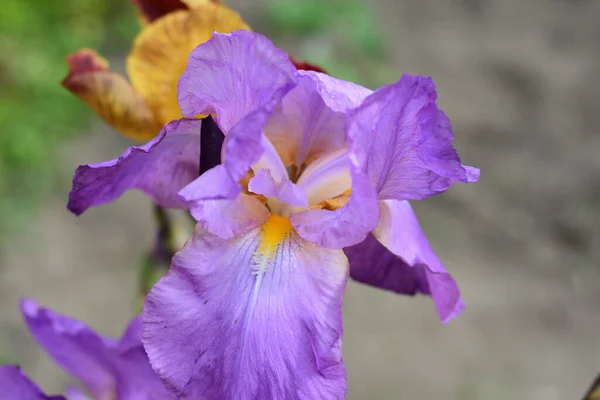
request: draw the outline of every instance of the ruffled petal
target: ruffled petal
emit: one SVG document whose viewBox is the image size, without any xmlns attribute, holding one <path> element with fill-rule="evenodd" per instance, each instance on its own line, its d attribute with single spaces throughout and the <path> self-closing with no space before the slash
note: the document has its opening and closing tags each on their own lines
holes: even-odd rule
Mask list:
<svg viewBox="0 0 600 400">
<path fill-rule="evenodd" d="M 217 121 L 226 136 L 223 146 L 222 164 L 211 169 L 180 191 L 180 195 L 195 216 L 199 215 L 204 201 L 234 201 L 241 193 L 240 181 L 265 152 L 265 146 L 271 144 L 262 136 L 262 131 L 274 108 L 284 95 L 296 84 L 296 71 L 285 53 L 273 46 L 271 42 L 263 36 L 245 31 L 239 31 L 228 35 L 216 33 L 211 40 L 195 49 L 191 56 L 188 68 L 180 80 L 179 88 L 180 103 L 184 112 L 190 115 L 201 113 L 216 114 Z M 230 207 L 227 202 L 224 207 Z"/>
<path fill-rule="evenodd" d="M 117 341 L 100 336 L 91 329 L 80 322 L 38 306 L 33 300 L 26 299 L 21 302 L 21 309 L 26 323 L 32 335 L 58 365 L 82 382 L 95 398 L 116 398 L 126 400 L 148 399 L 151 394 L 153 398 L 169 400 L 174 398 L 167 390 L 150 365 L 141 341 L 141 326 L 139 318 L 134 318 L 126 330 L 121 340 Z"/>
<path fill-rule="evenodd" d="M 62 82 L 63 86 L 86 103 L 101 117 L 118 131 L 128 137 L 138 140 L 150 139 L 156 136 L 163 124 L 156 121 L 152 112 L 146 103 L 134 90 L 125 78 L 108 70 L 108 62 L 93 50 L 87 49 L 82 49 L 69 55 L 66 60 L 69 67 L 69 72 Z"/>
<path fill-rule="evenodd" d="M 3 399 L 12 400 L 67 400 L 62 396 L 48 396 L 42 393 L 38 386 L 25 375 L 19 367 L 8 365 L 6 366 L 0 366 L 0 394 Z"/>
<path fill-rule="evenodd" d="M 190 117 L 199 114 L 216 114 L 217 122 L 227 136 L 232 127 L 249 114 L 268 105 L 272 108 L 295 84 L 297 71 L 285 52 L 277 48 L 264 36 L 246 31 L 238 31 L 231 34 L 214 34 L 210 40 L 194 49 L 189 58 L 189 63 L 179 81 L 178 90 L 179 103 L 183 114 Z"/>
<path fill-rule="evenodd" d="M 177 83 L 186 66 L 190 53 L 196 46 L 207 41 L 215 31 L 227 33 L 241 29 L 249 29 L 245 23 L 238 14 L 226 7 L 206 1 L 189 10 L 181 10 L 170 13 L 144 28 L 136 38 L 131 52 L 127 60 L 127 70 L 133 87 L 146 102 L 155 115 L 157 120 L 163 124 L 175 119 L 181 118 L 181 113 L 177 99 Z M 210 76 L 202 76 L 198 79 L 210 79 Z M 194 113 L 189 117 L 193 117 L 199 113 Z"/>
<path fill-rule="evenodd" d="M 178 191 L 198 176 L 200 148 L 200 132 L 201 120 L 187 120 L 183 119 L 166 125 L 158 137 L 141 147 L 131 146 L 117 159 L 95 164 L 84 165 L 77 168 L 73 181 L 73 185 L 69 198 L 68 209 L 79 216 L 90 207 L 111 202 L 130 189 L 140 189 L 162 207 L 182 208 L 186 207 L 177 195 Z"/>
<path fill-rule="evenodd" d="M 308 197 L 304 191 L 288 179 L 286 178 L 279 182 L 272 177 L 269 171 L 270 170 L 262 169 L 249 181 L 248 190 L 254 193 L 263 195 L 267 197 L 273 197 L 284 203 L 298 207 L 308 207 Z"/>
<path fill-rule="evenodd" d="M 413 295 L 419 293 L 431 295 L 440 319 L 445 323 L 457 316 L 465 307 L 460 295 L 460 291 L 454 279 L 444 268 L 430 246 L 409 203 L 405 201 L 386 200 L 380 202 L 380 222 L 376 230 L 363 243 L 344 249 L 350 263 L 350 274 L 353 279 L 373 286 L 403 294 Z"/>
<path fill-rule="evenodd" d="M 144 343 L 152 364 L 161 377 L 179 394 L 191 391 L 202 394 L 207 399 L 259 399 L 270 400 L 289 399 L 343 399 L 347 383 L 341 356 L 342 321 L 341 316 L 341 301 L 347 278 L 347 261 L 342 251 L 323 249 L 301 240 L 292 230 L 288 220 L 273 215 L 263 227 L 236 238 L 225 241 L 198 228 L 192 238 L 175 257 L 170 272 L 160 280 L 147 297 L 144 309 Z"/>
<path fill-rule="evenodd" d="M 274 145 L 286 166 L 293 165 L 300 169 L 322 155 L 345 147 L 346 137 L 346 112 L 350 109 L 358 106 L 372 92 L 366 88 L 322 74 L 310 71 L 301 71 L 298 85 L 286 95 L 276 109 L 266 126 L 264 133 Z"/>
<path fill-rule="evenodd" d="M 452 145 L 453 136 L 448 118 L 437 108 L 435 86 L 430 78 L 404 75 L 396 84 L 382 87 L 373 94 L 356 110 L 352 112 L 349 121 L 350 135 L 357 139 L 360 151 L 357 155 L 364 159 L 364 170 L 376 188 L 380 199 L 419 200 L 443 191 L 457 181 L 472 182 L 478 177 L 478 170 L 472 167 L 464 167 Z"/>
<path fill-rule="evenodd" d="M 32 300 L 26 299 L 21 302 L 21 311 L 30 332 L 34 338 L 49 354 L 58 365 L 82 382 L 95 398 L 113 395 L 116 387 L 115 377 L 111 370 L 111 364 L 107 350 L 107 346 L 114 346 L 114 342 L 100 336 L 83 324 L 47 309 L 41 308 Z"/>
</svg>

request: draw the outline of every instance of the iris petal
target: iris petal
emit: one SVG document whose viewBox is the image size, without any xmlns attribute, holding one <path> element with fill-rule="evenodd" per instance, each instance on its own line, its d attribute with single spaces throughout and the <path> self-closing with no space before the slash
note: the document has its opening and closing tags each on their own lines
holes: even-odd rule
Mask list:
<svg viewBox="0 0 600 400">
<path fill-rule="evenodd" d="M 114 398 L 129 400 L 152 398 L 169 400 L 173 398 L 153 371 L 141 342 L 141 325 L 138 317 L 133 319 L 122 338 L 118 341 L 101 336 L 80 322 L 38 306 L 34 301 L 26 299 L 21 302 L 22 313 L 32 336 L 48 353 L 58 365 L 80 380 L 95 398 L 103 399 Z"/>
<path fill-rule="evenodd" d="M 152 364 L 161 377 L 180 395 L 193 391 L 211 399 L 342 399 L 345 393 L 345 373 L 341 357 L 341 301 L 347 278 L 347 262 L 342 251 L 319 248 L 299 238 L 282 217 L 273 217 L 263 227 L 226 241 L 198 228 L 193 237 L 175 257 L 170 271 L 153 289 L 148 296 L 144 308 L 144 343 Z"/>
<path fill-rule="evenodd" d="M 313 72 L 301 71 L 298 85 L 286 95 L 274 111 L 273 115 L 265 127 L 265 134 L 274 145 L 286 166 L 295 165 L 300 168 L 325 154 L 345 147 L 346 137 L 345 127 L 346 121 L 345 112 L 349 109 L 358 106 L 361 102 L 372 91 L 357 85 L 336 79 L 326 75 Z"/>
<path fill-rule="evenodd" d="M 445 269 L 431 248 L 419 225 L 416 216 L 408 202 L 404 201 L 386 200 L 380 202 L 380 223 L 373 233 L 363 243 L 344 249 L 350 263 L 350 274 L 353 279 L 373 286 L 403 294 L 413 295 L 419 293 L 431 295 L 441 322 L 448 322 L 459 314 L 464 308 L 459 289 L 454 279 Z"/>
<path fill-rule="evenodd" d="M 23 400 L 67 400 L 62 396 L 47 396 L 24 374 L 20 368 L 16 366 L 7 365 L 5 366 L 0 366 L 0 385 L 2 397 L 6 399 Z"/>
<path fill-rule="evenodd" d="M 431 78 L 417 77 L 405 75 L 396 83 L 379 89 L 366 99 L 360 107 L 351 113 L 349 129 L 360 150 L 356 155 L 362 159 L 363 170 L 376 188 L 379 199 L 419 200 L 444 191 L 456 181 L 472 182 L 478 178 L 477 168 L 463 166 L 452 144 L 453 137 L 449 120 L 435 104 L 436 97 L 435 86 Z"/>
<path fill-rule="evenodd" d="M 131 52 L 127 59 L 127 70 L 134 89 L 145 101 L 158 120 L 162 125 L 175 119 L 181 118 L 181 113 L 177 99 L 177 83 L 180 76 L 185 70 L 189 54 L 198 44 L 206 42 L 210 38 L 214 31 L 227 33 L 241 29 L 249 29 L 238 14 L 224 6 L 206 2 L 188 10 L 181 10 L 170 13 L 144 28 L 136 38 Z M 207 76 L 199 79 L 211 79 Z"/>
<path fill-rule="evenodd" d="M 127 189 L 140 189 L 158 204 L 165 207 L 184 208 L 185 204 L 176 196 L 179 190 L 198 176 L 200 152 L 200 134 L 201 120 L 179 120 L 166 125 L 158 136 L 144 146 L 128 148 L 118 159 L 78 167 L 73 178 L 73 185 L 69 198 L 68 209 L 79 215 L 90 207 L 110 202 L 122 195 Z"/>
</svg>

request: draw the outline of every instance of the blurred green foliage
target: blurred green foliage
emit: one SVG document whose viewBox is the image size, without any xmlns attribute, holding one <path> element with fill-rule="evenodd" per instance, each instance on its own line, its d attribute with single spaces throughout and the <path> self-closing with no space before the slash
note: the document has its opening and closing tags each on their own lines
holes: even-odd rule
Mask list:
<svg viewBox="0 0 600 400">
<path fill-rule="evenodd" d="M 387 54 L 383 32 L 379 28 L 376 14 L 364 0 L 268 0 L 266 12 L 267 28 L 273 36 L 304 42 L 300 49 L 300 54 L 296 55 L 324 67 L 330 74 L 340 78 L 360 83 L 366 86 L 375 87 L 393 80 L 387 64 Z"/>
<path fill-rule="evenodd" d="M 60 82 L 67 72 L 64 59 L 67 54 L 83 47 L 95 48 L 110 52 L 125 47 L 138 29 L 133 8 L 126 0 L 65 0 L 58 2 L 43 0 L 20 0 L 4 2 L 0 16 L 0 120 L 2 124 L 0 139 L 0 237 L 19 226 L 25 216 L 31 215 L 39 201 L 56 182 L 57 166 L 55 149 L 58 142 L 66 138 L 78 134 L 92 113 L 87 110 L 85 105 L 60 86 Z"/>
</svg>

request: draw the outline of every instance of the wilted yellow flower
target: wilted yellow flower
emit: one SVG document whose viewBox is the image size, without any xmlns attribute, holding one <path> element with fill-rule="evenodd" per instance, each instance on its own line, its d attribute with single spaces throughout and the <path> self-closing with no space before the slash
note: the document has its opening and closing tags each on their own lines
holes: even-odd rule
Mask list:
<svg viewBox="0 0 600 400">
<path fill-rule="evenodd" d="M 99 115 L 119 132 L 133 139 L 146 140 L 156 136 L 164 124 L 181 117 L 177 99 L 177 80 L 185 69 L 190 52 L 198 45 L 208 40 L 214 31 L 226 33 L 242 29 L 251 30 L 238 14 L 216 1 L 208 0 L 134 0 L 141 20 L 145 24 L 135 39 L 126 64 L 129 81 L 120 75 L 109 71 L 108 62 L 92 49 L 80 49 L 66 58 L 70 70 L 61 84 L 84 101 Z"/>
</svg>

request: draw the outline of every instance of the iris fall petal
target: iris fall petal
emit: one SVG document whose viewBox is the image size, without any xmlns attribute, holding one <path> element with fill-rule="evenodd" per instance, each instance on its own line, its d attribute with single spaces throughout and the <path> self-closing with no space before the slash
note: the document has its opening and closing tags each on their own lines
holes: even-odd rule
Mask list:
<svg viewBox="0 0 600 400">
<path fill-rule="evenodd" d="M 459 314 L 464 308 L 459 289 L 454 279 L 445 269 L 431 248 L 409 203 L 405 201 L 387 200 L 380 202 L 380 223 L 373 233 L 362 243 L 345 249 L 350 265 L 350 274 L 353 279 L 373 286 L 403 294 L 413 295 L 419 293 L 431 295 L 440 319 L 444 322 L 448 322 Z"/>
<path fill-rule="evenodd" d="M 122 339 L 118 341 L 100 336 L 91 329 L 80 322 L 38 306 L 33 300 L 26 299 L 21 302 L 21 309 L 26 323 L 33 337 L 44 348 L 57 364 L 81 381 L 94 397 L 99 399 L 112 398 L 127 400 L 150 399 L 173 399 L 151 367 L 141 342 L 141 325 L 139 319 L 135 319 L 131 322 Z"/>
<path fill-rule="evenodd" d="M 231 399 L 343 399 L 345 392 L 346 378 L 341 356 L 341 301 L 347 278 L 347 261 L 342 251 L 319 248 L 294 234 L 288 221 L 280 217 L 272 217 L 263 227 L 229 240 L 223 240 L 199 228 L 183 249 L 174 258 L 171 270 L 153 289 L 147 297 L 144 309 L 144 344 L 154 368 L 170 387 L 180 394 L 192 390 L 212 400 Z"/>
<path fill-rule="evenodd" d="M 122 195 L 127 189 L 140 189 L 158 204 L 165 207 L 184 208 L 185 204 L 177 196 L 178 191 L 197 177 L 199 168 L 200 142 L 200 132 L 201 120 L 188 120 L 184 119 L 167 124 L 156 138 L 141 147 L 131 146 L 117 159 L 99 163 L 79 166 L 73 179 L 73 185 L 69 198 L 68 209 L 77 214 L 81 214 L 90 207 L 110 202 Z"/>
<path fill-rule="evenodd" d="M 50 396 L 43 394 L 39 387 L 26 376 L 19 367 L 10 365 L 0 366 L 0 393 L 3 399 L 22 400 L 67 400 L 62 396 Z"/>
</svg>

